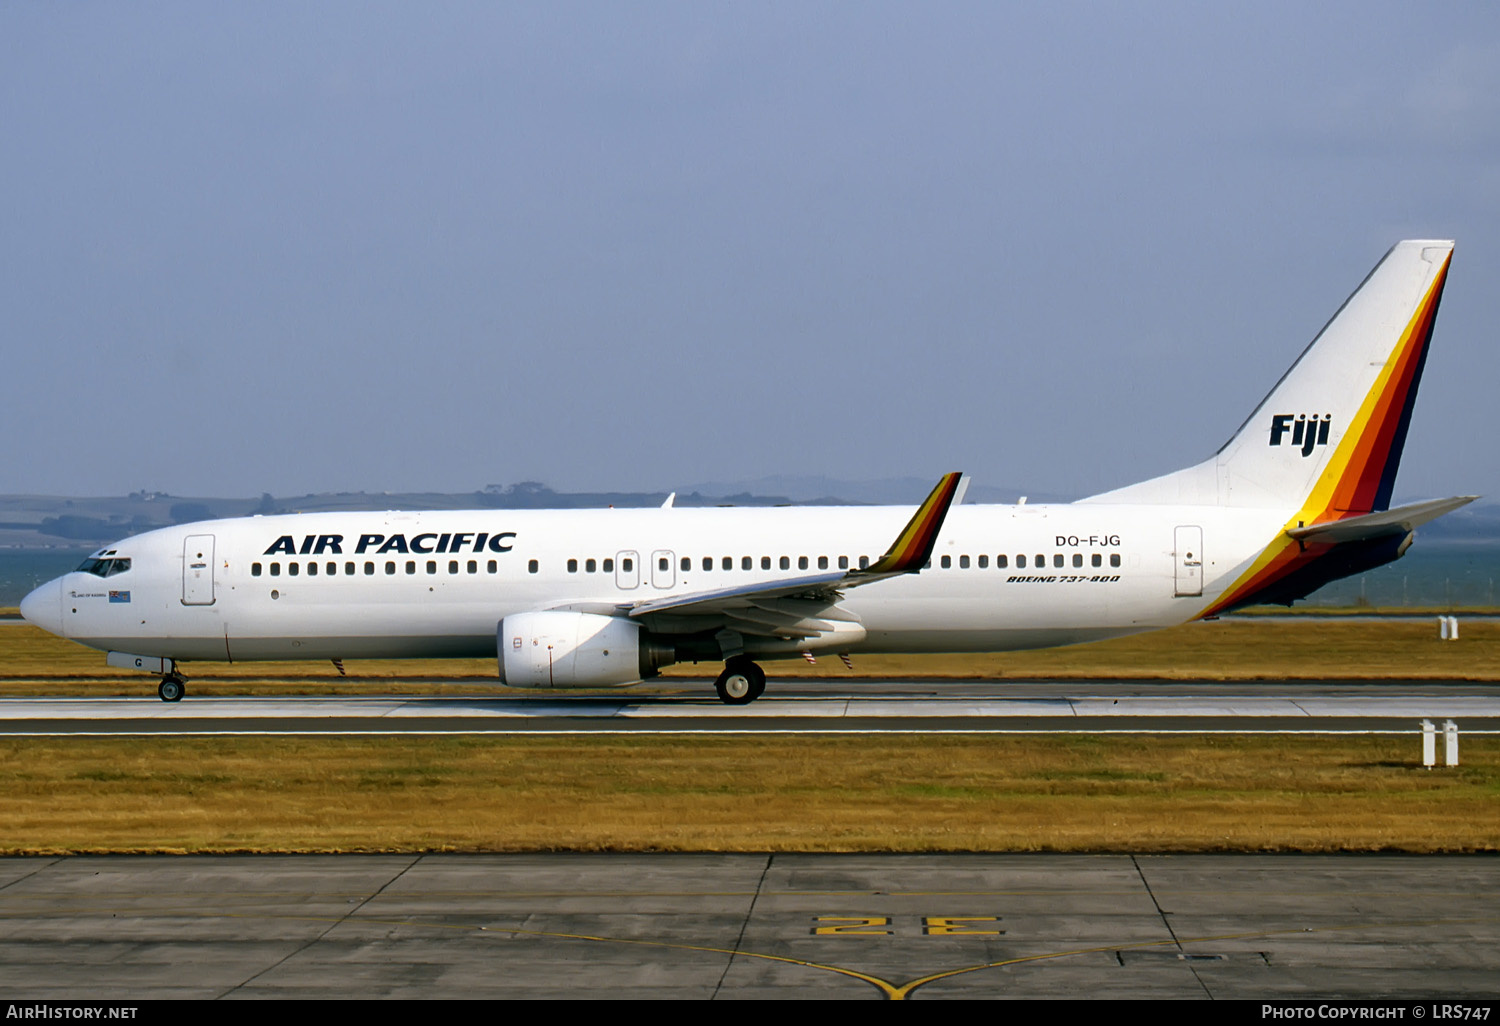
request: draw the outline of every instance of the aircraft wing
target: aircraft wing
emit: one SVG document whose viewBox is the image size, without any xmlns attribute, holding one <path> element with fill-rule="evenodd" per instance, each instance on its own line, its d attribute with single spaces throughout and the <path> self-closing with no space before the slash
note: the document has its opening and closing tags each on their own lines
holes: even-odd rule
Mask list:
<svg viewBox="0 0 1500 1026">
<path fill-rule="evenodd" d="M 939 531 L 951 505 L 962 495 L 961 472 L 945 474 L 882 557 L 863 569 L 829 572 L 646 600 L 622 608 L 632 618 L 652 617 L 660 620 L 666 615 L 687 630 L 695 620 L 699 629 L 714 621 L 745 633 L 789 637 L 809 637 L 834 626 L 815 615 L 823 610 L 836 619 L 849 618 L 834 606 L 844 590 L 919 571 L 930 559 Z"/>
<path fill-rule="evenodd" d="M 1302 542 L 1334 544 L 1367 540 L 1394 534 L 1405 534 L 1425 523 L 1474 501 L 1479 496 L 1460 496 L 1417 503 L 1388 510 L 1317 524 L 1288 529 L 1286 534 Z"/>
</svg>

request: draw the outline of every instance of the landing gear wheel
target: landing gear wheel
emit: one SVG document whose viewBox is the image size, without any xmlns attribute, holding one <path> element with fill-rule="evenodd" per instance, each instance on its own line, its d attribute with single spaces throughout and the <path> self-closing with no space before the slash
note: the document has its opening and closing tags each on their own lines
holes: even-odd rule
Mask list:
<svg viewBox="0 0 1500 1026">
<path fill-rule="evenodd" d="M 175 676 L 169 676 L 162 679 L 159 685 L 158 694 L 163 702 L 176 702 L 181 700 L 185 693 L 185 683 L 182 678 Z"/>
<path fill-rule="evenodd" d="M 716 680 L 715 685 L 719 697 L 725 704 L 742 705 L 752 702 L 763 693 L 765 685 L 765 674 L 758 665 L 748 659 L 737 658 L 729 661 L 725 669 Z"/>
</svg>

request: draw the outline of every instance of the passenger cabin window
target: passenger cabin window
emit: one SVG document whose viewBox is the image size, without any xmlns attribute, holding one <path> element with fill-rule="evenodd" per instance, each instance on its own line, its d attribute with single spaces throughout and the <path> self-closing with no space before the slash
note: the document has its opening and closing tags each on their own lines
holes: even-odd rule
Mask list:
<svg viewBox="0 0 1500 1026">
<path fill-rule="evenodd" d="M 741 560 L 741 569 L 747 571 L 751 570 L 753 567 L 753 559 L 749 556 L 743 556 Z"/>
<path fill-rule="evenodd" d="M 680 571 L 687 572 L 691 570 L 691 557 L 683 556 L 680 561 Z"/>
<path fill-rule="evenodd" d="M 251 564 L 251 576 L 258 577 L 262 575 L 262 563 L 256 562 Z"/>
<path fill-rule="evenodd" d="M 1102 556 L 1095 552 L 1091 557 L 1091 566 L 1096 568 L 1102 566 Z"/>
<path fill-rule="evenodd" d="M 1072 564 L 1075 568 L 1083 566 L 1083 558 L 1082 554 L 1074 554 L 1072 558 Z"/>
<path fill-rule="evenodd" d="M 1016 559 L 1016 564 L 1017 568 L 1026 568 L 1027 564 L 1027 557 L 1023 554 L 1019 554 Z"/>
<path fill-rule="evenodd" d="M 426 564 L 426 571 L 429 575 L 433 575 L 437 573 L 437 561 L 433 560 L 429 560 Z"/>
<path fill-rule="evenodd" d="M 337 574 L 337 563 L 331 561 L 326 564 L 326 574 L 331 576 Z"/>
<path fill-rule="evenodd" d="M 602 562 L 602 571 L 605 573 L 614 573 L 614 562 L 613 558 L 605 558 Z"/>
<path fill-rule="evenodd" d="M 961 569 L 967 569 L 970 565 L 970 557 L 967 555 L 960 555 L 959 560 L 959 565 Z"/>
<path fill-rule="evenodd" d="M 983 554 L 978 557 L 978 567 L 982 569 L 987 568 L 989 564 L 989 558 L 987 554 Z"/>
<path fill-rule="evenodd" d="M 367 561 L 364 565 L 364 571 L 365 575 L 374 575 L 375 571 L 375 565 L 373 561 Z"/>
<path fill-rule="evenodd" d="M 345 574 L 352 575 L 356 572 L 355 562 L 345 562 Z"/>
<path fill-rule="evenodd" d="M 566 566 L 569 573 L 577 573 L 579 565 L 577 558 L 571 558 L 567 560 Z"/>
<path fill-rule="evenodd" d="M 633 559 L 627 557 L 621 559 L 621 568 L 623 572 L 628 573 L 634 572 Z"/>
<path fill-rule="evenodd" d="M 528 572 L 534 574 L 539 573 L 539 565 L 537 559 L 533 559 L 528 561 Z"/>
<path fill-rule="evenodd" d="M 396 575 L 396 563 L 393 561 L 388 561 L 385 565 L 385 573 L 388 575 Z"/>
<path fill-rule="evenodd" d="M 771 557 L 762 555 L 761 560 L 761 570 L 770 570 L 772 565 Z"/>
<path fill-rule="evenodd" d="M 947 555 L 941 556 L 940 564 L 943 569 L 951 568 L 952 564 L 951 556 Z"/>
<path fill-rule="evenodd" d="M 459 570 L 459 565 L 457 560 L 450 560 L 448 564 L 448 574 L 457 574 Z"/>
<path fill-rule="evenodd" d="M 417 571 L 417 566 L 415 561 L 410 560 L 406 562 L 406 573 L 409 575 L 414 575 Z"/>
<path fill-rule="evenodd" d="M 804 570 L 808 568 L 809 562 L 807 556 L 800 556 L 798 559 L 798 568 Z"/>
<path fill-rule="evenodd" d="M 779 559 L 779 569 L 786 570 L 790 569 L 790 560 L 788 556 L 781 556 Z"/>
<path fill-rule="evenodd" d="M 849 567 L 849 556 L 840 556 L 838 559 L 838 568 L 842 570 L 847 570 Z"/>
<path fill-rule="evenodd" d="M 487 572 L 491 574 L 497 573 L 497 560 L 489 560 L 487 566 Z"/>
<path fill-rule="evenodd" d="M 277 562 L 272 562 L 270 565 L 270 576 L 276 577 L 280 576 L 281 570 L 280 564 Z"/>
<path fill-rule="evenodd" d="M 287 572 L 289 576 L 298 576 L 300 569 L 300 565 L 296 562 L 288 563 Z"/>
<path fill-rule="evenodd" d="M 713 568 L 713 562 L 712 557 L 706 556 L 702 558 L 702 569 L 705 571 L 711 571 Z"/>
<path fill-rule="evenodd" d="M 1054 557 L 1053 566 L 1059 568 L 1064 566 L 1065 560 L 1063 554 L 1055 554 Z"/>
<path fill-rule="evenodd" d="M 817 565 L 819 569 L 825 570 L 829 568 L 829 560 L 827 556 L 819 556 Z"/>
<path fill-rule="evenodd" d="M 1116 568 L 1121 567 L 1121 558 L 1118 553 L 1110 554 L 1109 561 L 1111 567 Z"/>
<path fill-rule="evenodd" d="M 588 573 L 595 573 L 597 570 L 597 560 L 593 558 L 589 558 L 585 560 L 585 571 Z M 489 572 L 494 572 L 493 568 L 496 561 L 490 560 L 489 564 L 491 568 Z"/>
<path fill-rule="evenodd" d="M 863 555 L 859 557 L 859 568 L 863 570 L 868 568 L 871 559 L 867 556 Z"/>
<path fill-rule="evenodd" d="M 478 571 L 478 563 L 474 560 L 468 560 L 466 569 L 469 574 L 476 574 Z"/>
<path fill-rule="evenodd" d="M 309 576 L 316 576 L 318 572 L 318 565 L 315 561 L 308 564 L 307 571 Z"/>
<path fill-rule="evenodd" d="M 998 569 L 1005 569 L 1008 565 L 1008 555 L 997 555 L 995 564 Z"/>
<path fill-rule="evenodd" d="M 728 571 L 733 570 L 733 557 L 727 556 L 721 557 L 721 569 Z"/>
</svg>

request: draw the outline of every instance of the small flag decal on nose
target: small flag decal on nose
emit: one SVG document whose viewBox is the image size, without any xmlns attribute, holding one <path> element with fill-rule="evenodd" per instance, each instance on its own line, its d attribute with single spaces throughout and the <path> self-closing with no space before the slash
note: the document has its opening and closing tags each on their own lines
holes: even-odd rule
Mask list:
<svg viewBox="0 0 1500 1026">
<path fill-rule="evenodd" d="M 110 590 L 108 594 L 108 601 L 111 603 L 131 603 L 131 594 L 129 590 Z"/>
</svg>

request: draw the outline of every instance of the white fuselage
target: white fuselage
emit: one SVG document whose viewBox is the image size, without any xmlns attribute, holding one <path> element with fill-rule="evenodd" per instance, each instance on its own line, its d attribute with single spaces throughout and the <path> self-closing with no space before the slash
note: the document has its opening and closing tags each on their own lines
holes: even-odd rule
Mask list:
<svg viewBox="0 0 1500 1026">
<path fill-rule="evenodd" d="M 879 558 L 912 510 L 893 506 L 328 513 L 243 518 L 174 526 L 133 537 L 102 551 L 130 561 L 130 569 L 107 576 L 72 572 L 28 596 L 28 617 L 59 634 L 99 649 L 186 660 L 230 660 L 495 656 L 497 621 L 515 613 L 552 608 L 611 614 L 639 601 L 846 569 Z M 746 653 L 771 656 L 805 650 L 920 652 L 1004 651 L 1097 640 L 1182 623 L 1205 610 L 1285 526 L 1288 509 L 1077 504 L 956 507 L 950 510 L 927 569 L 848 590 L 837 606 L 863 627 L 862 637 L 746 642 Z"/>
</svg>

